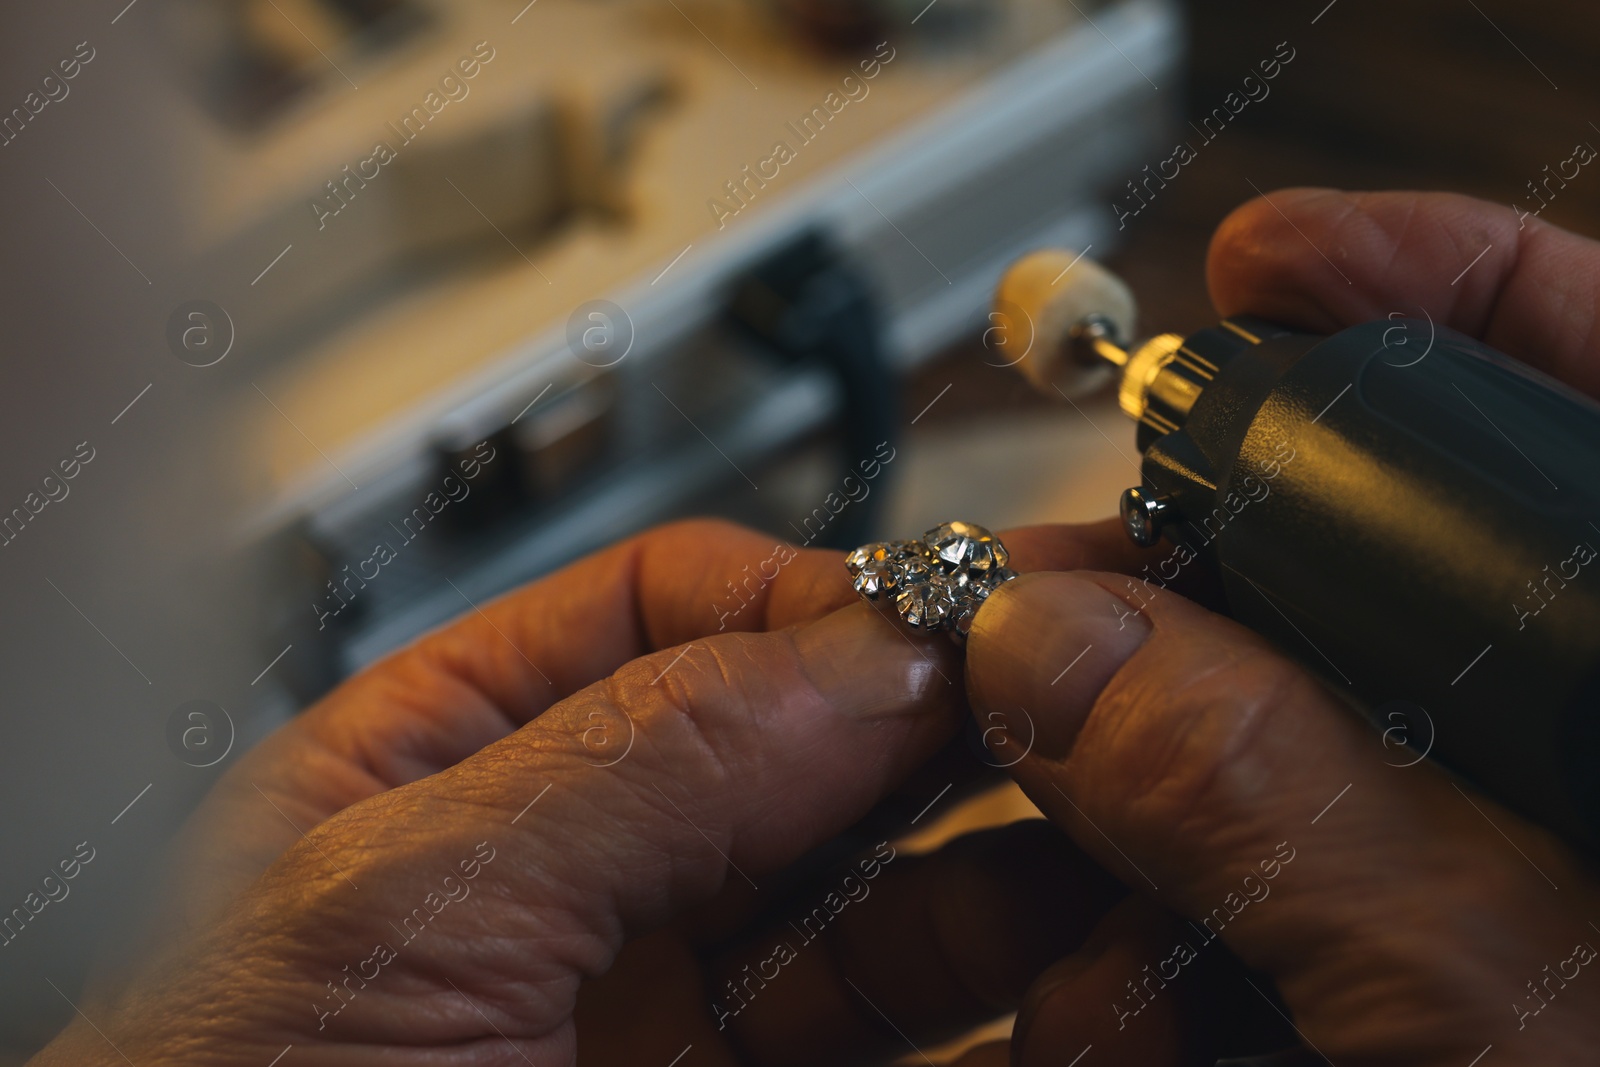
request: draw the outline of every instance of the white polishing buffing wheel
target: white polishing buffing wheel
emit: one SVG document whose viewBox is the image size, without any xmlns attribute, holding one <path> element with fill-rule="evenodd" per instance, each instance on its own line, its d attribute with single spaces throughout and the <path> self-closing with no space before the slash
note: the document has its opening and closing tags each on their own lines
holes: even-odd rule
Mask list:
<svg viewBox="0 0 1600 1067">
<path fill-rule="evenodd" d="M 985 343 L 1005 365 L 1017 366 L 1040 391 L 1054 395 L 1057 388 L 1071 397 L 1096 389 L 1110 378 L 1112 367 L 1100 362 L 1088 364 L 1073 359 L 1070 338 L 1073 327 L 1091 315 L 1101 315 L 1114 326 L 1116 336 L 1125 344 L 1135 335 L 1136 307 L 1132 292 L 1119 278 L 1096 263 L 1066 250 L 1047 249 L 1031 253 L 1013 264 L 1004 275 L 996 291 L 990 328 L 985 335 Z"/>
</svg>

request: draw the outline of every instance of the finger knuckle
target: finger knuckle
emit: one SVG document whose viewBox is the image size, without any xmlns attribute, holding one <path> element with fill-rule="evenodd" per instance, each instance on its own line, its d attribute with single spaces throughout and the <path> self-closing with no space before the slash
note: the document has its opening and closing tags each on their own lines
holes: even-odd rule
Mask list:
<svg viewBox="0 0 1600 1067">
<path fill-rule="evenodd" d="M 1074 755 L 1094 781 L 1096 795 L 1109 796 L 1125 818 L 1158 833 L 1181 834 L 1201 824 L 1239 826 L 1246 817 L 1275 809 L 1287 759 L 1302 757 L 1293 728 L 1283 728 L 1282 710 L 1324 700 L 1314 681 L 1298 667 L 1264 648 L 1248 646 L 1213 648 L 1214 662 L 1175 685 L 1170 673 L 1111 687 L 1091 715 L 1080 751 Z"/>
<path fill-rule="evenodd" d="M 715 543 L 725 541 L 731 537 L 743 539 L 754 535 L 754 531 L 742 525 L 718 518 L 706 517 L 693 517 L 673 521 L 656 527 L 635 537 L 635 544 L 651 546 L 677 544 L 681 542 L 696 543 Z"/>
<path fill-rule="evenodd" d="M 726 714 L 728 707 L 742 704 L 744 681 L 754 669 L 759 677 L 760 663 L 754 649 L 755 637 L 729 633 L 718 638 L 656 653 L 625 664 L 606 681 L 606 699 L 630 716 L 641 738 L 652 748 L 676 762 L 699 752 L 710 766 L 723 767 L 731 751 L 745 742 L 752 724 L 751 716 Z"/>
</svg>

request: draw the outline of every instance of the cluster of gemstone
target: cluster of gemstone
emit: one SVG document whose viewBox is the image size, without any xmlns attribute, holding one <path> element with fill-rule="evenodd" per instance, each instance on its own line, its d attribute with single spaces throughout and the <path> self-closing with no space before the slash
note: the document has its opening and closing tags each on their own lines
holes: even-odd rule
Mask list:
<svg viewBox="0 0 1600 1067">
<path fill-rule="evenodd" d="M 930 631 L 948 631 L 965 639 L 977 609 L 995 588 L 1017 575 L 1008 568 L 1009 554 L 1001 542 L 986 528 L 966 522 L 945 522 L 927 532 L 921 540 L 867 544 L 851 552 L 845 559 L 857 592 L 867 601 L 892 601 L 901 619 L 914 628 Z"/>
</svg>

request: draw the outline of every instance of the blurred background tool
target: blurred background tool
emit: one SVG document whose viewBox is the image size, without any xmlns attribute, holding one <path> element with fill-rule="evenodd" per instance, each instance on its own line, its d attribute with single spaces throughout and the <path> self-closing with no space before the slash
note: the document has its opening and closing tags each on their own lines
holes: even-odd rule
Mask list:
<svg viewBox="0 0 1600 1067">
<path fill-rule="evenodd" d="M 729 511 L 726 487 L 749 482 L 748 470 L 834 420 L 844 429 L 827 467 L 836 482 L 896 436 L 898 379 L 983 323 L 988 293 L 1007 260 L 1043 236 L 1110 247 L 1115 228 L 1095 197 L 1155 146 L 1173 105 L 1146 80 L 1171 75 L 1180 57 L 1176 8 L 1158 0 L 1123 0 L 1084 15 L 1055 0 L 939 5 L 794 3 L 541 3 L 520 13 L 516 58 L 508 63 L 502 4 L 462 3 L 422 23 L 393 9 L 361 53 L 390 64 L 349 87 L 329 62 L 219 163 L 234 172 L 206 258 L 262 260 L 292 242 L 281 268 L 238 300 L 271 326 L 254 382 L 294 417 L 292 427 L 245 386 L 238 403 L 260 432 L 257 470 L 267 472 L 248 538 L 300 542 L 275 558 L 316 563 L 272 580 L 275 628 L 262 645 L 306 650 L 276 675 L 300 700 L 445 618 L 614 538 L 689 509 Z M 452 525 L 406 548 L 337 615 L 324 619 L 309 606 L 438 482 L 465 443 L 495 441 L 497 457 Z M 485 13 L 499 15 L 468 97 L 452 101 L 366 185 L 343 182 L 356 135 L 404 113 L 428 78 L 470 52 Z M 732 507 L 741 517 L 832 545 L 861 539 L 895 474 L 890 467 L 869 502 L 809 523 L 829 489 L 788 477 Z M 305 192 L 326 174 L 349 199 L 334 216 L 308 209 Z M 294 161 L 295 181 L 267 177 L 266 161 Z M 1107 33 L 1138 63 L 1104 48 Z"/>
</svg>

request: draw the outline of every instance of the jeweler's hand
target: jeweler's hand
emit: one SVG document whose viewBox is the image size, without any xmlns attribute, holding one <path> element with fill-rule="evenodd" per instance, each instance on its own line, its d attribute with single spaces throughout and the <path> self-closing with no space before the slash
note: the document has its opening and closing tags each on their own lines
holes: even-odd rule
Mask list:
<svg viewBox="0 0 1600 1067">
<path fill-rule="evenodd" d="M 84 1013 L 34 1061 L 39 1064 L 242 1064 L 315 1064 L 572 1064 L 667 1064 L 692 1044 L 681 1066 L 841 1062 L 905 1049 L 879 1008 L 919 1044 L 1010 1009 L 1046 962 L 1081 945 L 1091 922 L 1124 891 L 1043 822 L 972 836 L 928 858 L 899 857 L 888 843 L 827 845 L 954 737 L 964 708 L 959 658 L 946 638 L 915 640 L 852 596 L 839 553 L 800 551 L 720 523 L 684 523 L 640 536 L 476 611 L 352 680 L 254 750 L 224 776 L 182 835 L 161 894 L 170 919 L 78 1001 Z M 1115 527 L 1047 528 L 1007 533 L 1017 566 L 1051 570 L 1136 563 Z"/>
<path fill-rule="evenodd" d="M 1299 1062 L 1453 1067 L 1592 1063 L 1600 1043 L 1600 888 L 1592 868 L 1554 838 L 1425 763 L 1398 770 L 1377 736 L 1331 693 L 1248 631 L 1165 590 L 1105 574 L 1031 574 L 998 590 L 978 614 L 968 646 L 967 685 L 977 714 L 1031 714 L 1038 740 L 1012 772 L 1034 802 L 1139 895 L 1109 915 L 1087 948 L 1063 959 L 1033 987 L 1013 1038 L 1015 1065 L 1066 1065 L 1091 1045 L 1085 1066 L 1209 1064 L 1217 1053 L 1216 1009 L 1197 1009 L 1198 998 L 1235 997 L 1242 1011 L 1274 1018 L 1276 995 L 1298 1029 Z M 1600 390 L 1600 245 L 1492 205 L 1456 196 L 1290 190 L 1244 206 L 1223 224 L 1210 249 L 1210 283 L 1217 308 L 1325 331 L 1399 312 L 1466 331 L 1593 394 Z M 1258 974 L 1219 980 L 1204 969 L 1231 953 Z M 1457 281 L 1457 272 L 1487 246 L 1493 247 Z"/>
</svg>

